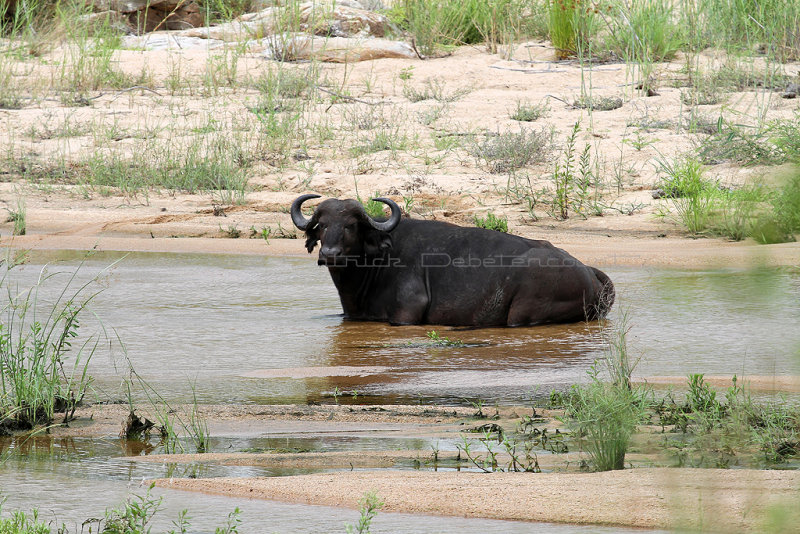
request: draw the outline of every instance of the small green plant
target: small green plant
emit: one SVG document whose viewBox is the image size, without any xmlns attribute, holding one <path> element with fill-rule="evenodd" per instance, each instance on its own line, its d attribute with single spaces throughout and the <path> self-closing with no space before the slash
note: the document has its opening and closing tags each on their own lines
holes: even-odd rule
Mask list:
<svg viewBox="0 0 800 534">
<path fill-rule="evenodd" d="M 693 411 L 700 412 L 718 412 L 721 406 L 716 397 L 716 392 L 708 386 L 704 379 L 704 374 L 690 374 L 688 377 L 688 390 L 687 402 L 689 406 Z"/>
<path fill-rule="evenodd" d="M 622 107 L 623 103 L 622 98 L 616 96 L 606 97 L 599 97 L 586 95 L 576 99 L 573 103 L 573 107 L 580 109 L 586 109 L 592 111 L 611 111 Z"/>
<path fill-rule="evenodd" d="M 242 232 L 234 225 L 229 225 L 227 229 L 223 229 L 220 224 L 219 230 L 225 237 L 233 239 L 237 239 L 242 236 Z"/>
<path fill-rule="evenodd" d="M 26 205 L 24 199 L 18 195 L 15 209 L 7 208 L 9 215 L 6 222 L 13 222 L 13 226 L 12 235 L 19 236 L 25 235 L 27 230 L 26 217 Z"/>
<path fill-rule="evenodd" d="M 272 228 L 268 226 L 264 226 L 259 230 L 256 229 L 255 225 L 252 225 L 250 229 L 250 238 L 262 238 L 269 245 L 269 238 L 272 233 Z"/>
<path fill-rule="evenodd" d="M 371 199 L 381 197 L 380 193 L 376 191 L 369 200 L 365 201 L 357 194 L 357 200 L 364 206 L 365 210 L 370 217 L 380 219 L 387 218 L 384 210 L 386 205 L 378 201 L 373 200 Z"/>
<path fill-rule="evenodd" d="M 102 532 L 109 534 L 144 534 L 149 532 L 151 528 L 149 524 L 161 507 L 163 498 L 157 499 L 150 494 L 155 485 L 151 483 L 144 495 L 133 495 L 119 508 L 106 510 L 104 519 L 99 521 L 102 525 Z"/>
<path fill-rule="evenodd" d="M 550 105 L 545 101 L 538 104 L 532 104 L 522 101 L 517 101 L 515 110 L 510 114 L 510 118 L 517 121 L 532 122 L 547 116 L 550 112 Z"/>
<path fill-rule="evenodd" d="M 242 521 L 240 516 L 241 512 L 237 506 L 233 511 L 228 514 L 225 525 L 221 527 L 217 527 L 215 530 L 215 534 L 238 534 L 238 528 Z"/>
<path fill-rule="evenodd" d="M 441 336 L 437 331 L 433 330 L 425 333 L 429 340 L 429 345 L 439 347 L 461 347 L 464 345 L 463 341 L 451 339 L 445 336 Z"/>
<path fill-rule="evenodd" d="M 8 88 L 0 97 L 0 109 L 15 110 L 22 109 L 24 105 L 22 97 L 13 88 L 9 79 L 3 79 L 3 74 L 0 69 L 0 84 L 4 87 Z"/>
<path fill-rule="evenodd" d="M 467 147 L 468 152 L 477 160 L 479 165 L 494 174 L 513 172 L 527 165 L 544 162 L 549 158 L 553 145 L 554 131 L 550 128 L 544 127 L 539 130 L 521 128 L 519 132 L 506 132 L 492 135 L 488 134 L 480 141 L 474 140 Z"/>
<path fill-rule="evenodd" d="M 554 188 L 551 204 L 550 214 L 556 219 L 565 220 L 569 217 L 571 211 L 585 217 L 591 194 L 590 190 L 593 185 L 595 186 L 595 201 L 598 201 L 599 194 L 591 152 L 591 146 L 587 143 L 576 162 L 576 152 L 577 136 L 581 129 L 580 122 L 576 122 L 573 127 L 567 139 L 563 157 L 556 162 L 552 174 Z"/>
<path fill-rule="evenodd" d="M 376 517 L 379 511 L 384 505 L 384 503 L 375 491 L 367 491 L 359 501 L 360 517 L 358 522 L 355 526 L 350 524 L 346 524 L 346 532 L 349 534 L 369 534 L 372 520 Z"/>
<path fill-rule="evenodd" d="M 209 449 L 210 435 L 207 420 L 199 413 L 199 408 L 196 389 L 196 382 L 190 382 L 190 386 L 192 393 L 192 402 L 187 422 L 185 426 L 188 433 L 194 444 L 197 453 L 206 453 Z"/>
<path fill-rule="evenodd" d="M 640 151 L 649 146 L 655 144 L 659 140 L 654 138 L 650 138 L 643 134 L 642 130 L 636 130 L 636 138 L 631 138 L 627 137 L 623 139 L 623 142 L 633 147 L 636 151 Z"/>
<path fill-rule="evenodd" d="M 444 81 L 439 78 L 427 78 L 420 89 L 409 84 L 405 84 L 403 88 L 403 94 L 410 102 L 414 103 L 426 100 L 435 100 L 439 102 L 448 103 L 456 101 L 470 93 L 473 89 L 465 86 L 448 92 Z"/>
<path fill-rule="evenodd" d="M 162 445 L 166 454 L 184 453 L 186 449 L 183 443 L 187 440 L 194 445 L 195 452 L 200 453 L 208 452 L 210 437 L 207 422 L 200 412 L 194 382 L 189 383 L 193 396 L 192 403 L 187 412 L 174 409 L 159 393 L 136 372 L 126 354 L 125 358 L 128 364 L 129 378 L 124 382 L 129 392 L 130 410 L 133 414 L 134 408 L 130 392 L 133 384 L 138 384 L 138 388 L 145 396 L 157 423 Z M 184 438 L 177 433 L 181 430 Z M 122 349 L 125 354 L 124 344 Z"/>
<path fill-rule="evenodd" d="M 703 166 L 699 160 L 694 158 L 685 158 L 670 162 L 666 160 L 660 160 L 657 165 L 661 171 L 666 174 L 666 178 L 662 182 L 661 189 L 666 192 L 676 212 L 675 218 L 681 224 L 692 234 L 700 233 L 708 227 L 712 202 L 716 185 L 705 178 Z"/>
<path fill-rule="evenodd" d="M 723 97 L 718 88 L 712 87 L 713 88 L 692 89 L 681 91 L 681 102 L 688 106 L 693 106 L 716 105 L 722 101 Z"/>
<path fill-rule="evenodd" d="M 413 66 L 409 66 L 400 69 L 398 76 L 401 80 L 406 81 L 410 80 L 413 76 L 413 72 L 414 68 Z"/>
<path fill-rule="evenodd" d="M 474 218 L 474 223 L 476 227 L 507 233 L 508 231 L 508 220 L 504 217 L 498 217 L 489 210 L 485 218 L 479 217 L 476 215 Z"/>
<path fill-rule="evenodd" d="M 4 514 L 0 515 L 0 533 L 3 534 L 51 534 L 51 530 L 49 525 L 39 519 L 39 514 L 38 509 L 34 509 L 28 514 L 20 510 L 15 510 L 8 517 Z M 2 513 L 2 507 L 3 499 L 0 497 L 0 514 Z"/>
<path fill-rule="evenodd" d="M 773 243 L 793 241 L 796 234 L 800 233 L 800 169 L 794 168 L 789 176 L 784 179 L 782 184 L 772 195 L 769 201 L 770 211 L 759 218 L 751 233 L 756 240 L 761 243 Z"/>
</svg>

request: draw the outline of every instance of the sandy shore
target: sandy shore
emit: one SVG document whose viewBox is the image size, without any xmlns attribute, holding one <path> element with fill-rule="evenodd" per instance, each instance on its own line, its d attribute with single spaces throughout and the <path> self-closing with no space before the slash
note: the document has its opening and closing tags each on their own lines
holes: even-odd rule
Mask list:
<svg viewBox="0 0 800 534">
<path fill-rule="evenodd" d="M 687 268 L 703 268 L 780 266 L 795 267 L 800 265 L 800 242 L 771 245 L 759 245 L 752 242 L 731 242 L 718 239 L 701 239 L 691 240 L 673 237 L 657 238 L 626 236 L 613 236 L 579 233 L 561 233 L 555 236 L 542 236 L 535 232 L 527 232 L 529 238 L 547 238 L 585 263 L 602 267 L 623 266 Z M 315 258 L 306 252 L 301 239 L 271 239 L 268 243 L 261 239 L 183 238 L 151 238 L 147 236 L 112 237 L 100 235 L 47 235 L 43 234 L 0 238 L 0 246 L 32 250 L 54 250 L 58 249 L 173 253 L 234 254 L 307 257 L 312 263 Z"/>
<path fill-rule="evenodd" d="M 603 473 L 570 474 L 550 473 L 494 473 L 353 471 L 282 477 L 239 479 L 163 479 L 156 482 L 158 486 L 238 497 L 354 507 L 363 492 L 376 491 L 385 502 L 384 511 L 517 520 L 599 524 L 651 528 L 702 528 L 715 531 L 737 531 L 758 529 L 770 507 L 783 505 L 792 506 L 796 514 L 800 473 L 791 471 L 660 469 L 647 468 Z"/>
</svg>

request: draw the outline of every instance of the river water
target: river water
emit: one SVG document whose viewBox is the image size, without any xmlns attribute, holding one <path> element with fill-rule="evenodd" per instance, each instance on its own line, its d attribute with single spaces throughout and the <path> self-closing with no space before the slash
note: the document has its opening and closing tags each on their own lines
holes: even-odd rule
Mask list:
<svg viewBox="0 0 800 534">
<path fill-rule="evenodd" d="M 433 347 L 426 341 L 430 326 L 393 327 L 386 324 L 343 322 L 337 294 L 325 270 L 310 259 L 212 255 L 129 254 L 107 271 L 102 270 L 122 256 L 105 252 L 85 260 L 72 287 L 99 274 L 99 292 L 90 308 L 102 324 L 101 330 L 93 318 L 84 318 L 83 333 L 100 331 L 111 343 L 97 352 L 89 366 L 97 387 L 110 397 L 121 395 L 120 382 L 130 367 L 169 401 L 190 399 L 193 386 L 201 403 L 301 403 L 330 399 L 336 391 L 357 391 L 359 402 L 459 401 L 480 398 L 488 402 L 516 402 L 585 380 L 591 363 L 603 354 L 602 334 L 597 324 L 556 325 L 527 328 L 456 329 L 436 328 L 438 335 L 463 342 L 465 347 Z M 620 324 L 622 311 L 627 316 L 629 352 L 640 360 L 636 375 L 686 375 L 690 373 L 754 375 L 800 375 L 800 273 L 796 270 L 740 270 L 684 271 L 660 269 L 605 269 L 615 282 L 618 296 L 611 318 L 611 328 Z M 61 289 L 82 256 L 74 252 L 34 254 L 29 264 L 15 269 L 12 279 L 22 287 L 36 280 L 47 261 L 46 272 L 53 275 L 40 290 L 40 300 L 45 300 Z"/>
</svg>

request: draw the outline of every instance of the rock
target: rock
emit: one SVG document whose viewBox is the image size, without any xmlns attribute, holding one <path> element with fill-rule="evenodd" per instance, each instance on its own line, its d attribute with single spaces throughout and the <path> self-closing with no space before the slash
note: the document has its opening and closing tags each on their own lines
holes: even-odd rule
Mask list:
<svg viewBox="0 0 800 534">
<path fill-rule="evenodd" d="M 77 23 L 85 26 L 89 31 L 90 36 L 94 33 L 95 29 L 99 27 L 101 31 L 105 31 L 106 28 L 109 27 L 123 34 L 128 34 L 132 33 L 132 29 L 128 26 L 126 17 L 122 14 L 116 11 L 107 10 L 102 12 L 86 14 L 77 18 Z"/>
<path fill-rule="evenodd" d="M 377 38 L 352 38 L 336 37 L 326 38 L 301 34 L 285 34 L 262 40 L 267 47 L 265 53 L 269 58 L 287 61 L 314 59 L 327 62 L 354 62 L 386 58 L 407 58 L 412 59 L 417 57 L 413 49 L 408 43 Z"/>
<path fill-rule="evenodd" d="M 226 41 L 243 41 L 253 39 L 257 40 L 273 33 L 277 8 L 269 8 L 257 13 L 246 14 L 233 21 L 215 26 L 190 29 L 179 32 L 182 36 L 216 39 Z"/>
<path fill-rule="evenodd" d="M 122 42 L 122 47 L 127 49 L 148 50 L 170 50 L 193 49 L 213 49 L 222 47 L 225 43 L 221 40 L 182 36 L 172 32 L 157 32 L 139 36 L 131 36 L 123 37 Z"/>
<path fill-rule="evenodd" d="M 188 2 L 175 6 L 171 0 L 155 6 L 151 5 L 145 9 L 129 14 L 128 18 L 131 25 L 136 28 L 139 34 L 160 30 L 182 30 L 192 28 L 198 28 L 204 26 L 204 17 L 197 4 L 193 1 Z"/>
<path fill-rule="evenodd" d="M 378 13 L 358 8 L 350 7 L 337 2 L 333 9 L 324 5 L 320 5 L 313 3 L 307 3 L 300 6 L 299 17 L 302 29 L 319 36 L 341 37 L 366 36 L 384 37 L 390 24 L 388 18 Z"/>
<path fill-rule="evenodd" d="M 786 88 L 781 94 L 781 98 L 792 99 L 796 98 L 800 92 L 800 84 L 794 83 L 790 83 Z"/>
<path fill-rule="evenodd" d="M 174 30 L 203 27 L 204 19 L 202 11 L 195 0 L 87 0 L 87 4 L 92 6 L 95 11 L 99 12 L 112 11 L 123 14 L 127 17 L 127 23 L 140 34 L 158 30 Z"/>
<path fill-rule="evenodd" d="M 131 13 L 146 9 L 148 6 L 153 7 L 164 3 L 168 0 L 100 0 L 92 2 L 96 10 L 97 8 L 106 9 L 126 14 Z"/>
</svg>

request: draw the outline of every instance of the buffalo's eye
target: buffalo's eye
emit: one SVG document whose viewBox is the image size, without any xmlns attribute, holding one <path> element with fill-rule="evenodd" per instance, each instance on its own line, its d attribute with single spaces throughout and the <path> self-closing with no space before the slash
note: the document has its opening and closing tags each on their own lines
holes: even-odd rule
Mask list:
<svg viewBox="0 0 800 534">
<path fill-rule="evenodd" d="M 348 224 L 345 226 L 345 230 L 349 232 L 352 232 L 356 230 L 356 224 L 354 223 L 350 223 L 352 224 Z"/>
</svg>

